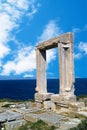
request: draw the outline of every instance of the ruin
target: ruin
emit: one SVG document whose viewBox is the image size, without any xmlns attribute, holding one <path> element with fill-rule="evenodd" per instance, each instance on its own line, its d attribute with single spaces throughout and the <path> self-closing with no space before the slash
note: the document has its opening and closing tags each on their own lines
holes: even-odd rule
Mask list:
<svg viewBox="0 0 87 130">
<path fill-rule="evenodd" d="M 69 32 L 70 33 L 67 33 L 43 42 L 36 46 L 36 61 L 37 77 L 36 86 L 35 101 L 40 104 L 43 104 L 45 108 L 46 107 L 49 106 L 49 104 L 52 104 L 51 107 L 54 111 L 57 105 L 58 106 L 62 106 L 66 107 L 72 102 L 76 102 L 76 96 L 74 94 L 74 85 L 75 81 L 74 72 L 74 58 L 73 51 L 74 37 L 73 33 Z M 58 47 L 59 64 L 60 74 L 60 79 L 59 94 L 48 93 L 47 91 L 47 87 L 46 70 L 46 50 L 53 48 L 56 48 L 54 47 Z"/>
<path fill-rule="evenodd" d="M 54 126 L 59 130 L 69 130 L 70 128 L 77 127 L 78 124 L 82 122 L 80 121 L 87 118 L 87 108 L 86 101 L 87 103 L 87 98 L 83 98 L 86 100 L 77 101 L 75 96 L 74 93 L 74 84 L 75 80 L 74 73 L 74 63 L 73 50 L 74 40 L 73 33 L 67 33 L 65 34 L 57 37 L 44 42 L 39 44 L 36 48 L 36 57 L 37 77 L 35 98 L 35 102 L 29 101 L 15 102 L 5 101 L 0 103 L 0 130 L 17 130 L 21 126 L 26 125 L 27 122 L 36 122 L 40 120 L 44 121 L 45 122 L 50 126 Z M 46 69 L 46 50 L 56 47 L 58 47 L 59 59 L 60 75 L 60 79 L 59 94 L 49 93 L 47 92 L 47 88 Z M 31 128 L 29 124 L 27 128 Z"/>
</svg>

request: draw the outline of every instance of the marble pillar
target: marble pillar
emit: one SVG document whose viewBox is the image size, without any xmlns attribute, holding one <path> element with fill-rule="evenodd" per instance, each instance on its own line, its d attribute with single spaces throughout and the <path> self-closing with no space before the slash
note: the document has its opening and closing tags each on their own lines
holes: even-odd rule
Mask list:
<svg viewBox="0 0 87 130">
<path fill-rule="evenodd" d="M 59 63 L 60 77 L 60 87 L 59 94 L 62 95 L 71 96 L 69 95 L 74 95 L 74 81 L 75 83 L 74 74 L 74 64 L 73 60 L 74 62 L 73 53 L 73 43 L 69 43 L 65 44 L 63 43 L 59 43 L 58 45 L 59 59 Z"/>
<path fill-rule="evenodd" d="M 39 93 L 47 93 L 47 86 L 46 73 L 46 52 L 47 51 L 43 50 L 36 49 L 36 65 L 37 71 L 36 80 L 37 78 L 36 87 L 36 91 Z"/>
</svg>

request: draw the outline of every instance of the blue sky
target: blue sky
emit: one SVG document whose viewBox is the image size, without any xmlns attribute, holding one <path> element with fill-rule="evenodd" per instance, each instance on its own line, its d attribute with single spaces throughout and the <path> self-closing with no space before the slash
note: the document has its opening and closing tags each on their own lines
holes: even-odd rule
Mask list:
<svg viewBox="0 0 87 130">
<path fill-rule="evenodd" d="M 7 77 L 35 77 L 36 75 L 36 64 L 35 47 L 38 43 L 54 37 L 67 32 L 73 32 L 74 34 L 74 55 L 75 73 L 75 77 L 82 78 L 87 77 L 87 15 L 86 17 L 87 11 L 87 0 L 0 0 L 0 76 Z M 54 78 L 60 77 L 59 76 L 58 53 L 56 49 L 58 48 L 47 51 L 47 77 Z"/>
</svg>

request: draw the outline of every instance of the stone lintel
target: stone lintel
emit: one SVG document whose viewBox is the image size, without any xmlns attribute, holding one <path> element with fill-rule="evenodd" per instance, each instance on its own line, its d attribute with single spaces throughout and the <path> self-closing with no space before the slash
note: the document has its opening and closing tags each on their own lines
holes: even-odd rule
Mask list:
<svg viewBox="0 0 87 130">
<path fill-rule="evenodd" d="M 58 47 L 58 43 L 62 43 L 66 44 L 69 43 L 73 43 L 74 40 L 73 33 L 69 32 L 67 33 L 62 35 L 51 39 L 40 43 L 40 44 L 36 46 L 36 49 L 43 50 L 45 50 L 53 48 Z"/>
<path fill-rule="evenodd" d="M 39 102 L 48 101 L 46 100 L 51 100 L 51 95 L 52 97 L 53 93 L 36 93 L 35 96 L 35 101 Z"/>
</svg>

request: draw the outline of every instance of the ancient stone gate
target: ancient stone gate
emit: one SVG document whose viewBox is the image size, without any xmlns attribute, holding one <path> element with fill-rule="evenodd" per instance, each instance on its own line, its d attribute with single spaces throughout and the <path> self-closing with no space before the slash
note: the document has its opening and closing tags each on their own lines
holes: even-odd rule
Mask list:
<svg viewBox="0 0 87 130">
<path fill-rule="evenodd" d="M 36 89 L 35 100 L 38 102 L 42 103 L 46 103 L 48 101 L 52 101 L 50 102 L 58 104 L 62 103 L 62 105 L 67 104 L 69 103 L 67 102 L 75 101 L 76 99 L 75 95 L 74 94 L 74 81 L 75 83 L 74 74 L 74 67 L 73 50 L 73 46 L 74 38 L 73 33 L 70 32 L 65 34 L 54 38 L 47 41 L 43 42 L 36 46 L 36 66 L 37 72 Z M 46 50 L 53 48 L 56 48 L 54 47 L 58 47 L 59 62 L 60 76 L 60 81 L 59 94 L 48 93 L 47 91 L 47 87 L 46 70 Z"/>
</svg>

